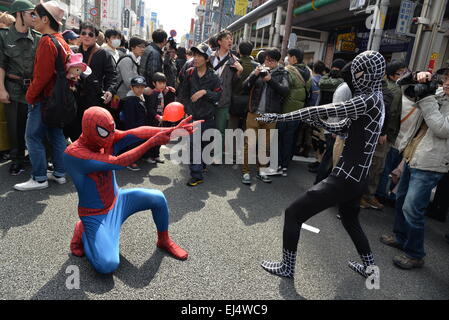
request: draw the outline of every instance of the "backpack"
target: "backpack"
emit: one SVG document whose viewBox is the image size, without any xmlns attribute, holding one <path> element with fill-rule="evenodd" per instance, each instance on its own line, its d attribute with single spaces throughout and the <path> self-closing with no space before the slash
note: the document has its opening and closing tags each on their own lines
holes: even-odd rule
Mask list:
<svg viewBox="0 0 449 320">
<path fill-rule="evenodd" d="M 61 50 L 65 51 L 53 35 L 47 34 L 43 36 L 49 36 L 54 44 L 58 52 L 55 65 L 56 77 L 55 84 L 51 96 L 46 98 L 42 105 L 41 111 L 43 123 L 49 127 L 62 128 L 68 125 L 76 118 L 77 112 L 77 106 L 74 94 L 70 89 L 68 80 L 66 77 L 65 65 L 63 64 Z M 66 59 L 64 58 L 64 64 Z"/>
<path fill-rule="evenodd" d="M 111 108 L 121 110 L 120 98 L 118 94 L 116 93 L 113 97 L 110 104 Z M 137 69 L 137 73 L 140 75 L 139 69 L 139 65 L 135 62 L 131 55 L 122 55 L 119 59 L 116 64 L 118 70 L 118 66 L 121 61 L 126 58 L 130 58 Z M 115 88 L 115 91 L 118 92 L 119 89 L 122 85 L 124 81 L 121 79 L 121 80 L 117 85 Z M 120 78 L 121 78 L 121 74 L 120 73 Z"/>
</svg>

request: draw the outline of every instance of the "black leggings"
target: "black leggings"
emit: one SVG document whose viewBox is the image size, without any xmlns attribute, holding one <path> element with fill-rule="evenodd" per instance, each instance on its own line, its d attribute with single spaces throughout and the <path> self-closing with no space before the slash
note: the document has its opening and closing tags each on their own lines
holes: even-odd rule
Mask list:
<svg viewBox="0 0 449 320">
<path fill-rule="evenodd" d="M 372 253 L 367 239 L 359 223 L 358 216 L 360 209 L 360 199 L 365 187 L 365 183 L 358 183 L 352 180 L 340 178 L 331 175 L 327 178 L 304 193 L 286 209 L 283 236 L 283 248 L 296 252 L 302 223 L 306 222 L 309 218 L 330 207 L 338 205 L 342 223 L 354 243 L 359 254 L 364 255 Z"/>
</svg>

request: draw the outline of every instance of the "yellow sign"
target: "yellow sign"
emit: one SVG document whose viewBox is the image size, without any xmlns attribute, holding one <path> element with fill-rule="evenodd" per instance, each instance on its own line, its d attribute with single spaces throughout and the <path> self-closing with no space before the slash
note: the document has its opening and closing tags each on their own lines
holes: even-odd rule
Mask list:
<svg viewBox="0 0 449 320">
<path fill-rule="evenodd" d="M 355 33 L 346 33 L 344 34 L 340 34 L 337 36 L 336 47 L 337 51 L 352 52 L 356 51 L 356 45 L 355 40 L 356 36 Z"/>
<path fill-rule="evenodd" d="M 247 11 L 248 4 L 248 0 L 236 0 L 235 3 L 234 14 L 239 16 L 243 16 L 246 15 Z"/>
</svg>

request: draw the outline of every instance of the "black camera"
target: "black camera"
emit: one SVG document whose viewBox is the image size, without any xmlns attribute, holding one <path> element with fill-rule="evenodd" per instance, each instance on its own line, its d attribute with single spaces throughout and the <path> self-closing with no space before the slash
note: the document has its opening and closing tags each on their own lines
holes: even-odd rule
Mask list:
<svg viewBox="0 0 449 320">
<path fill-rule="evenodd" d="M 167 41 L 172 49 L 177 50 L 177 44 L 173 37 L 169 37 Z"/>
<path fill-rule="evenodd" d="M 418 82 L 417 77 L 418 72 L 411 72 L 407 73 L 397 80 L 397 84 L 401 86 L 407 86 L 404 91 L 404 94 L 409 98 L 416 101 L 421 99 L 427 96 L 434 95 L 438 87 L 440 81 L 438 75 L 436 74 L 432 76 L 430 81 L 423 83 Z"/>
<path fill-rule="evenodd" d="M 260 74 L 259 72 L 260 77 L 264 78 L 270 74 L 270 69 L 265 67 L 263 67 L 260 72 Z"/>
</svg>

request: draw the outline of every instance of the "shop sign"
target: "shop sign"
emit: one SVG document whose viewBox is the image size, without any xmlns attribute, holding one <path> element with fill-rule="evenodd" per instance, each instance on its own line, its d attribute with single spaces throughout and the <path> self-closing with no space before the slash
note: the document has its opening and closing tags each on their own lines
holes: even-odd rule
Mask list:
<svg viewBox="0 0 449 320">
<path fill-rule="evenodd" d="M 257 30 L 263 28 L 267 26 L 270 26 L 272 23 L 273 14 L 271 13 L 257 20 L 256 29 Z"/>
<path fill-rule="evenodd" d="M 337 51 L 346 52 L 355 52 L 357 47 L 356 42 L 355 44 L 356 35 L 354 31 L 350 33 L 339 34 L 337 37 L 336 48 Z"/>
</svg>

